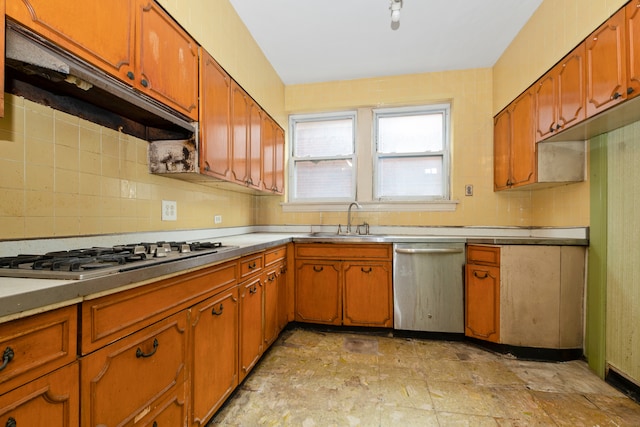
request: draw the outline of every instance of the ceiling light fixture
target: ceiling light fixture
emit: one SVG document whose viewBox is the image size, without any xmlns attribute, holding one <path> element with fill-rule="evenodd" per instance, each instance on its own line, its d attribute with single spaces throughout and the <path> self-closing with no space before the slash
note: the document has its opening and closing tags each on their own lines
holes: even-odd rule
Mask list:
<svg viewBox="0 0 640 427">
<path fill-rule="evenodd" d="M 391 30 L 397 30 L 400 25 L 400 11 L 402 7 L 403 0 L 391 0 L 389 9 L 391 10 Z"/>
</svg>

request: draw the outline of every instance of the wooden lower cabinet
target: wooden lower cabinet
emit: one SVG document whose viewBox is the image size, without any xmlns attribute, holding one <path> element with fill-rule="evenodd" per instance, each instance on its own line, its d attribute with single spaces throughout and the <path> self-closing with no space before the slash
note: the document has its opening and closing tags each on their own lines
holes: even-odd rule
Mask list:
<svg viewBox="0 0 640 427">
<path fill-rule="evenodd" d="M 265 346 L 268 346 L 274 342 L 277 337 L 279 332 L 278 323 L 278 301 L 279 297 L 278 293 L 279 287 L 279 279 L 281 266 L 277 264 L 271 268 L 266 270 L 264 284 L 264 334 L 263 338 Z"/>
<path fill-rule="evenodd" d="M 0 396 L 0 426 L 38 426 L 61 427 L 75 427 L 79 425 L 79 411 L 80 413 L 78 378 L 79 372 L 78 363 L 75 362 L 39 378 Z"/>
<path fill-rule="evenodd" d="M 337 325 L 342 324 L 341 269 L 341 263 L 337 261 L 318 260 L 296 260 L 295 313 L 295 321 Z"/>
<path fill-rule="evenodd" d="M 238 383 L 238 335 L 239 309 L 238 286 L 234 286 L 208 299 L 191 309 L 191 316 L 190 320 L 191 328 L 190 346 L 192 355 L 191 368 L 191 393 L 190 426 L 203 426 L 234 390 Z"/>
<path fill-rule="evenodd" d="M 498 266 L 477 265 L 467 264 L 466 268 L 465 305 L 465 335 L 471 337 L 493 342 L 499 342 L 500 314 L 500 270 Z"/>
<path fill-rule="evenodd" d="M 388 327 L 393 327 L 393 299 L 391 283 L 392 279 L 392 262 L 345 262 L 343 266 L 344 275 L 343 294 L 343 324 L 355 326 Z"/>
<path fill-rule="evenodd" d="M 84 357 L 81 361 L 81 395 L 82 403 L 81 416 L 82 426 L 122 426 L 143 424 L 160 411 L 164 402 L 171 396 L 175 396 L 175 402 L 186 402 L 188 395 L 188 372 L 186 364 L 188 357 L 188 312 L 184 310 Z M 182 425 L 186 423 L 186 405 L 178 423 L 172 425 Z"/>
<path fill-rule="evenodd" d="M 295 321 L 339 325 L 382 327 L 393 327 L 393 306 L 391 245 L 385 244 L 366 245 L 317 243 L 296 245 L 295 300 Z"/>
<path fill-rule="evenodd" d="M 239 381 L 242 381 L 256 364 L 263 352 L 263 290 L 262 276 L 258 275 L 242 283 L 239 290 L 240 308 L 239 359 L 240 357 Z"/>
</svg>

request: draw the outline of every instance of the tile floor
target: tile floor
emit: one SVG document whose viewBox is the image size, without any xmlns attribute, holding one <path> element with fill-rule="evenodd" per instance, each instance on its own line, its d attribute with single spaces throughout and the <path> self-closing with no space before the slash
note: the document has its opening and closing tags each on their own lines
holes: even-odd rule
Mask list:
<svg viewBox="0 0 640 427">
<path fill-rule="evenodd" d="M 329 332 L 303 329 L 285 331 L 238 390 L 212 419 L 209 426 L 404 426 L 640 426 L 640 405 L 629 399 L 590 372 L 584 362 L 547 363 L 516 360 L 508 356 L 494 354 L 467 343 L 397 338 L 364 334 Z"/>
</svg>

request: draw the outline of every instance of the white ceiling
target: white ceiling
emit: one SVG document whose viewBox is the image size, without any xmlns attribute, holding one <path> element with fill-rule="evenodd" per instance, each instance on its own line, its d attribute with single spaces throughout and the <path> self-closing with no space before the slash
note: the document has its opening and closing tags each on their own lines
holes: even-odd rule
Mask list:
<svg viewBox="0 0 640 427">
<path fill-rule="evenodd" d="M 492 67 L 496 61 L 543 0 L 404 0 L 400 18 L 400 28 L 394 32 L 390 27 L 390 0 L 229 0 L 283 81 L 285 85 L 461 69 Z"/>
</svg>

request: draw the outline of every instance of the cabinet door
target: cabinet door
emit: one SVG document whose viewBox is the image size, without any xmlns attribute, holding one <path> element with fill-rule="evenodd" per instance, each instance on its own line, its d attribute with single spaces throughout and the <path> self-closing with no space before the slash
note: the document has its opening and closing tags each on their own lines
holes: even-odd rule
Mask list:
<svg viewBox="0 0 640 427">
<path fill-rule="evenodd" d="M 295 283 L 295 320 L 305 322 L 340 325 L 342 321 L 341 274 L 339 261 L 332 262 L 319 259 L 317 260 L 300 260 L 296 262 Z"/>
<path fill-rule="evenodd" d="M 385 327 L 393 327 L 393 319 L 392 271 L 390 262 L 377 263 L 361 262 L 345 262 L 343 266 L 344 274 L 343 301 L 344 312 L 343 325 Z"/>
<path fill-rule="evenodd" d="M 81 411 L 82 425 L 91 426 L 104 425 L 108 426 L 125 425 L 149 412 L 155 412 L 166 397 L 167 393 L 181 391 L 181 400 L 186 399 L 185 381 L 189 378 L 186 367 L 187 355 L 187 312 L 183 311 L 84 357 L 81 361 L 81 399 L 83 403 Z"/>
<path fill-rule="evenodd" d="M 585 119 L 585 98 L 586 100 L 584 79 L 585 71 L 585 46 L 584 43 L 579 46 L 561 61 L 556 67 L 558 100 L 557 115 L 555 126 L 555 130 L 563 130 Z"/>
<path fill-rule="evenodd" d="M 506 109 L 496 116 L 494 123 L 494 190 L 497 191 L 508 188 L 511 184 L 509 173 L 510 173 L 510 151 L 511 115 L 510 110 Z"/>
<path fill-rule="evenodd" d="M 198 120 L 198 50 L 196 42 L 168 15 L 153 0 L 139 0 L 138 6 L 137 57 L 139 71 L 134 76 L 134 86 L 142 91 L 194 120 Z M 110 29 L 104 33 L 96 33 L 104 39 L 104 34 L 112 34 L 114 29 Z M 115 8 L 108 1 L 110 8 Z"/>
<path fill-rule="evenodd" d="M 258 189 L 262 187 L 261 179 L 262 169 L 262 162 L 261 129 L 263 118 L 263 113 L 261 109 L 253 100 L 249 99 L 249 129 L 247 153 L 248 157 L 247 162 L 249 166 L 248 176 L 249 174 L 248 185 L 253 188 Z"/>
<path fill-rule="evenodd" d="M 465 268 L 466 269 L 465 292 L 465 335 L 472 337 L 494 342 L 499 342 L 500 304 L 500 286 L 499 267 L 483 266 L 467 264 Z"/>
<path fill-rule="evenodd" d="M 552 70 L 546 74 L 536 83 L 534 91 L 535 95 L 536 118 L 535 125 L 536 142 L 542 140 L 550 136 L 556 129 L 557 108 L 558 104 L 557 89 L 558 86 L 556 73 Z"/>
<path fill-rule="evenodd" d="M 201 69 L 200 92 L 200 169 L 202 173 L 222 179 L 230 179 L 231 165 L 231 126 L 230 122 L 231 106 L 231 78 L 204 49 L 200 49 L 201 54 L 200 65 Z"/>
<path fill-rule="evenodd" d="M 196 426 L 206 425 L 207 421 L 233 391 L 238 383 L 238 314 L 239 310 L 238 287 L 234 286 L 230 289 L 219 294 L 199 304 L 192 309 L 191 324 L 192 331 L 191 340 L 191 345 L 193 357 L 191 372 L 192 401 L 190 424 Z"/>
<path fill-rule="evenodd" d="M 263 172 L 262 176 L 263 184 L 262 186 L 263 190 L 271 192 L 276 188 L 274 164 L 275 146 L 275 126 L 272 120 L 269 116 L 265 115 L 263 119 L 262 130 L 262 168 Z"/>
<path fill-rule="evenodd" d="M 247 185 L 249 177 L 249 167 L 247 161 L 248 153 L 247 149 L 248 139 L 248 113 L 249 105 L 248 96 L 241 87 L 232 80 L 231 97 L 231 114 L 232 136 L 232 180 L 243 185 Z"/>
<path fill-rule="evenodd" d="M 21 387 L 0 396 L 0 426 L 17 426 L 76 427 L 80 425 L 78 417 L 80 411 L 78 378 L 79 376 L 78 363 L 76 362 L 37 379 Z"/>
<path fill-rule="evenodd" d="M 628 77 L 627 97 L 631 98 L 640 94 L 640 0 L 632 0 L 626 7 L 626 21 L 627 25 L 626 30 L 627 32 L 628 54 L 627 58 L 628 62 L 627 73 L 628 71 Z"/>
<path fill-rule="evenodd" d="M 285 159 L 285 144 L 284 131 L 275 123 L 275 148 L 274 161 L 275 183 L 275 187 L 274 192 L 278 194 L 284 194 L 284 185 L 285 187 L 284 179 L 285 169 L 284 165 Z"/>
<path fill-rule="evenodd" d="M 627 82 L 626 71 L 627 67 L 626 58 L 625 10 L 623 8 L 586 39 L 586 54 L 587 58 L 586 73 L 587 95 L 587 116 L 590 117 L 621 102 L 626 98 Z"/>
<path fill-rule="evenodd" d="M 63 48 L 110 74 L 130 83 L 127 73 L 133 72 L 134 63 L 133 56 L 135 39 L 134 35 L 135 29 L 134 9 L 133 2 L 139 0 L 84 0 L 81 5 L 74 2 L 60 2 L 48 0 L 15 0 L 7 2 L 6 9 L 7 15 Z"/>
<path fill-rule="evenodd" d="M 262 305 L 263 293 L 263 287 L 260 275 L 240 285 L 240 364 L 239 381 L 243 380 L 259 359 L 263 349 Z"/>
<path fill-rule="evenodd" d="M 510 139 L 511 184 L 515 186 L 536 182 L 536 156 L 533 124 L 534 110 L 534 106 L 533 91 L 530 89 L 514 101 L 511 108 L 511 141 Z"/>
<path fill-rule="evenodd" d="M 282 263 L 280 270 L 280 274 L 277 275 L 278 299 L 278 332 L 282 331 L 288 323 L 287 286 L 288 275 L 287 270 L 287 263 Z"/>
<path fill-rule="evenodd" d="M 264 340 L 265 348 L 275 341 L 279 332 L 278 327 L 278 287 L 279 283 L 278 276 L 280 276 L 280 266 L 274 266 L 276 267 L 266 272 L 264 284 Z"/>
</svg>

